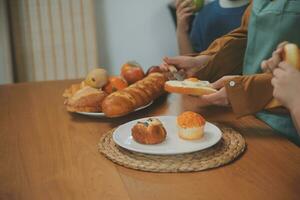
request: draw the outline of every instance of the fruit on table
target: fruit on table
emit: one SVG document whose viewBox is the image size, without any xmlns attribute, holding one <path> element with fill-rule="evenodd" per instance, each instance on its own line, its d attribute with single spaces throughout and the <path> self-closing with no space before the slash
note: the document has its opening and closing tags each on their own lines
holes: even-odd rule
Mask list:
<svg viewBox="0 0 300 200">
<path fill-rule="evenodd" d="M 204 4 L 204 0 L 193 0 L 193 6 L 195 7 L 194 11 L 196 12 L 200 10 L 203 6 Z"/>
<path fill-rule="evenodd" d="M 127 87 L 128 85 L 126 81 L 122 77 L 118 76 L 112 76 L 111 78 L 110 76 L 107 84 L 104 88 L 104 91 L 109 94 L 114 92 L 118 90 L 121 90 Z"/>
<path fill-rule="evenodd" d="M 144 72 L 140 64 L 134 61 L 131 61 L 124 64 L 121 69 L 121 76 L 130 84 L 134 83 L 144 78 L 145 76 Z"/>
<path fill-rule="evenodd" d="M 147 73 L 145 74 L 149 75 L 150 73 L 159 72 L 161 73 L 162 71 L 159 66 L 151 66 L 147 71 Z"/>
<path fill-rule="evenodd" d="M 194 12 L 198 12 L 203 6 L 204 4 L 204 0 L 192 0 L 190 5 L 188 5 L 194 8 Z M 187 1 L 185 0 L 181 0 L 181 2 Z"/>
<path fill-rule="evenodd" d="M 105 85 L 106 85 L 108 81 L 108 77 L 107 72 L 105 69 L 101 68 L 96 68 L 92 70 L 91 70 L 86 77 L 85 82 L 87 85 L 96 88 L 101 88 Z"/>
</svg>

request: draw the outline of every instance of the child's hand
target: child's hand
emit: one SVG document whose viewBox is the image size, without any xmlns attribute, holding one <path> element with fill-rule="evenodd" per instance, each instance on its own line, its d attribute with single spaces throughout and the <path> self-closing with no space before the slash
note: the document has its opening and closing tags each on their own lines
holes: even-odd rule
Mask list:
<svg viewBox="0 0 300 200">
<path fill-rule="evenodd" d="M 167 57 L 163 58 L 163 62 L 160 66 L 162 71 L 168 71 L 168 66 L 174 66 L 179 70 L 184 70 L 186 73 L 188 77 L 194 76 L 197 71 L 202 67 L 210 60 L 211 56 L 205 55 L 202 55 L 194 57 L 188 56 L 183 56 Z"/>
<path fill-rule="evenodd" d="M 217 92 L 212 94 L 206 95 L 204 95 L 200 97 L 202 101 L 206 102 L 206 104 L 211 105 L 227 106 L 229 105 L 229 101 L 226 90 L 225 85 L 227 82 L 231 80 L 235 77 L 238 77 L 234 75 L 235 76 L 225 76 L 210 85 L 213 87 L 213 88 L 218 90 Z"/>
<path fill-rule="evenodd" d="M 273 72 L 274 77 L 272 78 L 271 82 L 274 88 L 273 94 L 275 98 L 279 100 L 286 107 L 291 110 L 296 108 L 300 106 L 300 72 L 292 66 L 285 62 L 281 62 L 278 66 Z"/>
<path fill-rule="evenodd" d="M 285 42 L 280 43 L 277 47 L 277 48 L 273 53 L 271 58 L 267 60 L 265 60 L 261 63 L 261 67 L 264 72 L 271 72 L 276 68 L 277 68 L 279 63 L 283 60 L 282 57 L 283 48 L 288 42 L 285 41 Z"/>
<path fill-rule="evenodd" d="M 190 27 L 189 28 L 191 17 L 193 14 L 194 7 L 192 5 L 192 0 L 176 0 L 176 7 L 177 25 L 177 31 L 181 33 L 186 33 L 188 32 Z"/>
</svg>

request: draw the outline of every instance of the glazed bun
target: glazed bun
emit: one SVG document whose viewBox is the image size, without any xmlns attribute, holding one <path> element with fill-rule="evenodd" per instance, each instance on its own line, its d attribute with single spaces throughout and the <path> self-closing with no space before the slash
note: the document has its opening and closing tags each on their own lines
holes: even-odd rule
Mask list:
<svg viewBox="0 0 300 200">
<path fill-rule="evenodd" d="M 173 80 L 169 81 L 166 82 L 164 88 L 167 91 L 171 93 L 178 93 L 183 94 L 194 95 L 198 96 L 214 93 L 218 90 L 216 90 L 209 85 L 211 84 L 207 81 L 203 81 L 199 80 L 196 78 L 189 78 L 182 81 Z"/>
<path fill-rule="evenodd" d="M 297 45 L 290 43 L 284 46 L 283 56 L 283 60 L 290 64 L 299 70 L 300 70 L 300 52 L 297 46 Z"/>
<path fill-rule="evenodd" d="M 204 118 L 199 114 L 194 112 L 188 111 L 179 115 L 177 118 L 178 134 L 180 138 L 188 140 L 193 140 L 200 139 L 203 137 L 204 133 L 204 127 L 206 122 Z"/>
<path fill-rule="evenodd" d="M 132 133 L 133 139 L 139 143 L 144 144 L 157 144 L 163 142 L 165 139 L 167 134 L 165 129 L 163 126 L 163 125 L 159 119 L 154 118 L 150 118 L 144 122 L 139 122 L 133 126 L 132 131 Z"/>
</svg>

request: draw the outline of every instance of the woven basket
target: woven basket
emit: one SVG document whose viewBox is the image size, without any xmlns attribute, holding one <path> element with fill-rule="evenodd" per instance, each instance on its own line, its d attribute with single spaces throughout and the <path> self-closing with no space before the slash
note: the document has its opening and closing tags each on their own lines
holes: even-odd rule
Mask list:
<svg viewBox="0 0 300 200">
<path fill-rule="evenodd" d="M 216 145 L 207 149 L 192 153 L 172 155 L 155 155 L 145 154 L 129 151 L 121 147 L 114 143 L 112 136 L 114 129 L 103 135 L 98 145 L 99 152 L 100 152 L 113 162 L 128 168 L 145 171 L 154 172 L 194 172 L 219 167 L 229 163 L 233 161 L 244 152 L 246 146 L 244 138 L 236 131 L 228 127 L 220 127 L 223 133 L 222 138 Z"/>
</svg>

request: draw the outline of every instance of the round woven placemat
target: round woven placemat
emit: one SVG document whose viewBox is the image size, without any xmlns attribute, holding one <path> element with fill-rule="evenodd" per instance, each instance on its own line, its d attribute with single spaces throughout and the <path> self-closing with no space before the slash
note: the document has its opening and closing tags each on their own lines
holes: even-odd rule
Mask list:
<svg viewBox="0 0 300 200">
<path fill-rule="evenodd" d="M 113 130 L 111 130 L 102 136 L 98 145 L 98 150 L 108 158 L 114 162 L 125 167 L 144 171 L 155 172 L 187 172 L 200 171 L 221 166 L 233 161 L 244 151 L 246 146 L 245 141 L 239 133 L 230 127 L 219 126 L 223 132 L 222 139 L 214 146 L 204 150 L 192 153 L 173 155 L 155 155 L 145 154 L 129 151 L 115 144 L 112 138 Z"/>
</svg>

